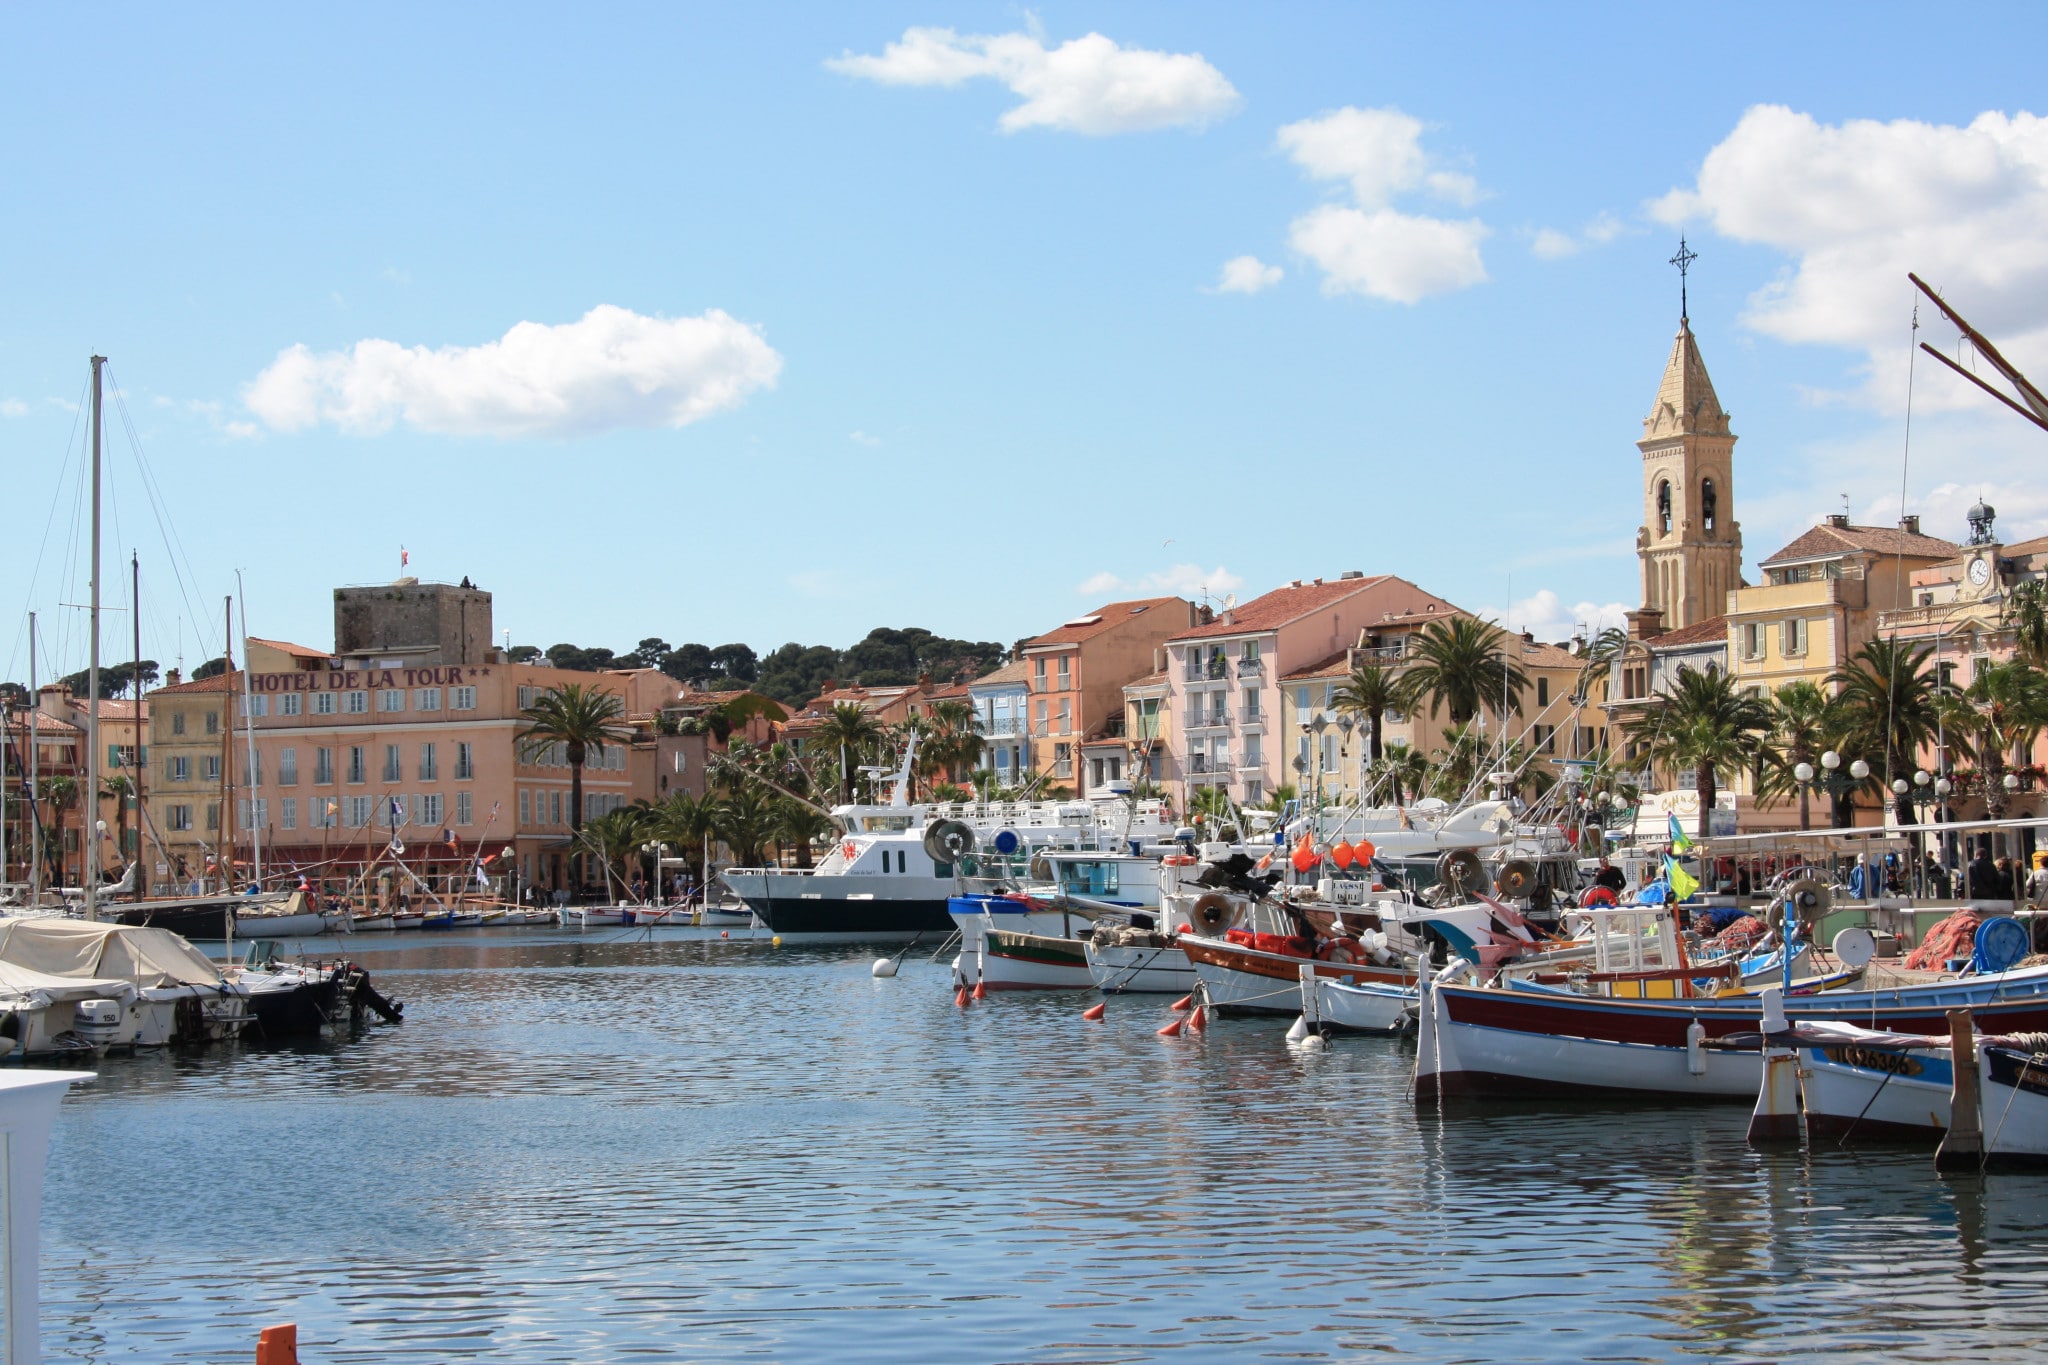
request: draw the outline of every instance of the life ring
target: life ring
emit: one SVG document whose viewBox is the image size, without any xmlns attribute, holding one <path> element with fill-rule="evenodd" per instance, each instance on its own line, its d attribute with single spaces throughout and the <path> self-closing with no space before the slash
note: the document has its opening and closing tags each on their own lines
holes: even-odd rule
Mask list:
<svg viewBox="0 0 2048 1365">
<path fill-rule="evenodd" d="M 1343 938 L 1326 942 L 1317 955 L 1320 960 L 1334 964 L 1344 965 L 1363 964 L 1368 958 L 1363 946 L 1354 939 Z"/>
<path fill-rule="evenodd" d="M 1181 866 L 1192 865 L 1197 861 L 1192 855 L 1170 855 L 1162 858 L 1162 864 L 1170 866 Z"/>
<path fill-rule="evenodd" d="M 1595 886 L 1588 889 L 1582 896 L 1580 904 L 1584 908 L 1591 908 L 1597 906 L 1614 906 L 1618 901 L 1616 894 L 1611 888 L 1604 886 Z"/>
</svg>

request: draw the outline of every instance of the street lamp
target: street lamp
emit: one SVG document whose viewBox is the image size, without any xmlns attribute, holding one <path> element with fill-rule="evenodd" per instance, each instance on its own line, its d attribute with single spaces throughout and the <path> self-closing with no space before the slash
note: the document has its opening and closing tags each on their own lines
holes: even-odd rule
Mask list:
<svg viewBox="0 0 2048 1365">
<path fill-rule="evenodd" d="M 669 852 L 669 846 L 664 842 L 650 841 L 642 845 L 641 851 L 654 860 L 652 879 L 653 902 L 657 904 L 661 901 L 661 886 L 662 864 Z"/>
</svg>

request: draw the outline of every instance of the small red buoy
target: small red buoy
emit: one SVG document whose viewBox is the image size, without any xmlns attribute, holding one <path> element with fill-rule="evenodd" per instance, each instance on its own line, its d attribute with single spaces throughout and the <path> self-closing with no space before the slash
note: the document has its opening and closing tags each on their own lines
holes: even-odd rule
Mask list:
<svg viewBox="0 0 2048 1365">
<path fill-rule="evenodd" d="M 296 1324 L 283 1324 L 261 1329 L 257 1350 L 257 1365 L 297 1365 L 298 1359 L 296 1348 Z"/>
<path fill-rule="evenodd" d="M 1157 1031 L 1160 1037 L 1178 1037 L 1183 1029 L 1183 1020 L 1176 1019 Z"/>
<path fill-rule="evenodd" d="M 1204 1008 L 1198 1006 L 1189 1015 L 1186 1021 L 1189 1031 L 1200 1032 L 1206 1028 L 1206 1013 Z"/>
<path fill-rule="evenodd" d="M 1193 1008 L 1193 1001 L 1192 994 L 1181 998 L 1170 1006 L 1171 1011 L 1177 1013 L 1185 1012 Z"/>
<path fill-rule="evenodd" d="M 956 993 L 956 1007 L 963 1008 L 969 1007 L 970 999 L 969 993 L 965 986 L 961 986 Z"/>
<path fill-rule="evenodd" d="M 721 930 L 720 939 L 729 939 L 729 931 Z"/>
<path fill-rule="evenodd" d="M 1104 1018 L 1106 1011 L 1106 1002 L 1094 1005 L 1083 1011 L 1082 1017 L 1086 1020 L 1093 1021 L 1099 1021 Z"/>
<path fill-rule="evenodd" d="M 978 1000 L 985 999 L 987 993 L 985 981 L 977 980 L 972 992 L 973 999 Z"/>
</svg>

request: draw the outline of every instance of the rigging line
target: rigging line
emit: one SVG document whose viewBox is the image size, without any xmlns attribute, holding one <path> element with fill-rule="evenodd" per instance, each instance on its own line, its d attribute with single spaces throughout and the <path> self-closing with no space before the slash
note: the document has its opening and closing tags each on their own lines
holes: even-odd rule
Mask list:
<svg viewBox="0 0 2048 1365">
<path fill-rule="evenodd" d="M 195 619 L 203 619 L 194 607 L 191 592 L 197 577 L 181 538 L 176 533 L 175 523 L 165 516 L 165 501 L 125 402 L 125 395 L 117 382 L 109 382 L 114 394 L 116 409 L 129 440 L 131 450 L 176 583 L 188 614 Z"/>
<path fill-rule="evenodd" d="M 61 476 L 52 488 L 51 502 L 42 538 L 39 542 L 35 564 L 31 572 L 23 607 L 24 614 L 34 602 L 52 531 L 55 525 L 65 483 Z M 89 390 L 90 378 L 82 382 L 79 402 L 73 406 L 74 423 L 64 447 L 68 459 Z M 10 673 L 14 665 L 10 662 Z"/>
<path fill-rule="evenodd" d="M 1903 566 L 1903 541 L 1895 557 L 1895 593 L 1893 627 L 1891 634 L 1892 651 L 1889 660 L 1891 676 L 1888 680 L 1883 787 L 1878 797 L 1878 806 L 1881 814 L 1891 796 L 1891 785 L 1894 779 L 1893 758 L 1898 682 L 1898 623 L 1896 613 L 1905 606 L 1906 577 Z M 1909 366 L 1902 447 L 1900 517 L 1901 531 L 1905 529 L 1910 449 L 1910 434 L 1914 391 L 1915 361 L 1917 353 L 1918 305 L 1916 298 L 1912 312 L 1909 335 L 1908 358 Z"/>
</svg>

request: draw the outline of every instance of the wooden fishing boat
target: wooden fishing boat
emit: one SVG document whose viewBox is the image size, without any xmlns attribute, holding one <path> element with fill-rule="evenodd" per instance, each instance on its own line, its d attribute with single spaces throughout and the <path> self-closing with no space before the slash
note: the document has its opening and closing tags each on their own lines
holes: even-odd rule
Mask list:
<svg viewBox="0 0 2048 1365">
<path fill-rule="evenodd" d="M 1180 947 L 1179 935 L 1129 926 L 1100 926 L 1082 943 L 1092 982 L 1105 994 L 1142 993 L 1168 993 L 1181 996 L 1194 990 L 1199 980 L 1195 967 Z"/>
</svg>

